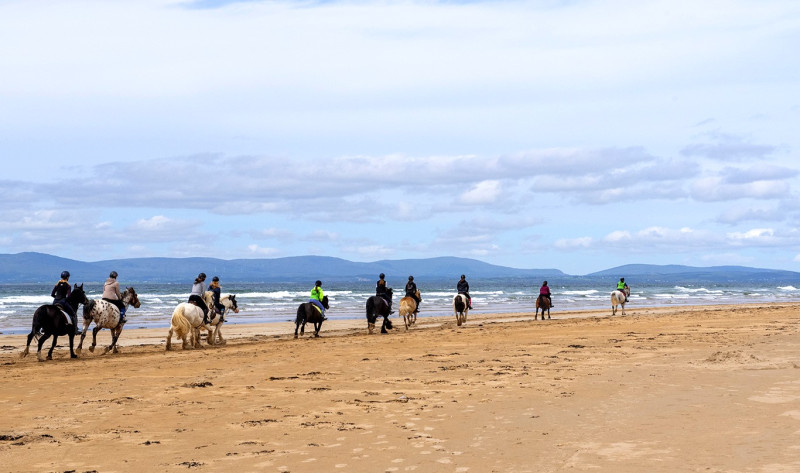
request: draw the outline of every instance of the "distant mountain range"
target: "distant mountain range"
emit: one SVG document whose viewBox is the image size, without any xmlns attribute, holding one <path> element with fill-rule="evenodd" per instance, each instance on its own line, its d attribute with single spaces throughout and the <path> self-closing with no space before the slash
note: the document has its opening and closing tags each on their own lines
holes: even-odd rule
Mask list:
<svg viewBox="0 0 800 473">
<path fill-rule="evenodd" d="M 652 265 L 634 264 L 621 266 L 585 275 L 568 275 L 557 269 L 520 269 L 494 265 L 468 258 L 444 257 L 420 259 L 386 260 L 364 263 L 323 256 L 303 256 L 267 259 L 167 258 L 136 258 L 85 262 L 40 253 L 26 252 L 15 254 L 0 254 L 0 283 L 42 283 L 57 280 L 62 270 L 70 270 L 73 282 L 100 282 L 105 280 L 111 270 L 117 271 L 124 282 L 183 283 L 191 280 L 202 271 L 210 277 L 217 274 L 226 282 L 298 282 L 318 279 L 342 281 L 374 281 L 379 273 L 384 272 L 390 280 L 405 279 L 409 274 L 420 280 L 432 281 L 457 279 L 462 274 L 466 274 L 470 280 L 500 278 L 541 279 L 590 279 L 615 280 L 625 276 L 631 283 L 710 282 L 739 282 L 743 281 L 800 283 L 800 272 L 753 268 L 735 266 L 697 267 L 673 265 Z"/>
</svg>

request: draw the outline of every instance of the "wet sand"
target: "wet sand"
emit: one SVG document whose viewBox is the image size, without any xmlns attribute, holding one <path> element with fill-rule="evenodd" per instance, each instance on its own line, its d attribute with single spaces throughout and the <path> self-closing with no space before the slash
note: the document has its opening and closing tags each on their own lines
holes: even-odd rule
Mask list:
<svg viewBox="0 0 800 473">
<path fill-rule="evenodd" d="M 628 307 L 626 316 L 609 317 L 611 311 L 552 312 L 553 320 L 533 322 L 531 314 L 471 314 L 465 326 L 458 327 L 452 317 L 424 318 L 407 332 L 394 315 L 395 330 L 386 335 L 367 335 L 365 320 L 325 322 L 321 338 L 292 339 L 292 323 L 225 326 L 226 346 L 164 352 L 166 329 L 123 330 L 120 354 L 88 353 L 72 361 L 62 339 L 52 361 L 38 362 L 34 353 L 20 360 L 25 335 L 0 335 L 0 463 L 2 471 L 94 471 L 439 472 L 550 472 L 573 471 L 647 472 L 800 472 L 800 304 L 777 304 L 652 308 Z M 104 346 L 111 339 L 107 329 L 98 336 Z"/>
</svg>

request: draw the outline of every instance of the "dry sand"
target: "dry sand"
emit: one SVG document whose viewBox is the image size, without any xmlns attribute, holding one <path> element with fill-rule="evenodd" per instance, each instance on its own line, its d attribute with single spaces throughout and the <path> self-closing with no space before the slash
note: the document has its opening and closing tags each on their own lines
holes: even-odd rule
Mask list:
<svg viewBox="0 0 800 473">
<path fill-rule="evenodd" d="M 102 356 L 85 351 L 82 359 L 70 360 L 65 346 L 56 349 L 54 361 L 39 363 L 34 355 L 19 359 L 25 336 L 0 335 L 0 471 L 93 471 L 440 472 L 559 472 L 564 471 L 661 472 L 800 472 L 800 304 L 765 304 L 757 306 L 628 308 L 626 317 L 608 317 L 609 312 L 553 313 L 554 320 L 533 322 L 530 314 L 472 315 L 466 325 L 458 328 L 452 318 L 426 318 L 408 332 L 399 323 L 390 335 L 366 335 L 366 321 L 326 322 L 321 338 L 291 339 L 291 324 L 226 325 L 227 346 L 164 352 L 165 330 L 124 330 L 121 353 Z M 107 345 L 111 337 L 106 330 L 99 338 Z"/>
</svg>

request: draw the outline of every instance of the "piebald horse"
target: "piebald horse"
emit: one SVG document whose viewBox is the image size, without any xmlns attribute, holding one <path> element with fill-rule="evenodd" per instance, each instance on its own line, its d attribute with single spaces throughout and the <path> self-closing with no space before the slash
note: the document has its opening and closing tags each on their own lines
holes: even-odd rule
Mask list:
<svg viewBox="0 0 800 473">
<path fill-rule="evenodd" d="M 223 307 L 222 313 L 217 314 L 214 308 L 212 291 L 206 291 L 204 295 L 204 301 L 210 312 L 214 312 L 212 317 L 209 318 L 209 323 L 200 327 L 209 330 L 208 335 L 208 344 L 219 344 L 223 345 L 227 343 L 222 336 L 221 330 L 222 324 L 225 320 L 225 315 L 230 311 L 237 313 L 239 312 L 238 303 L 235 298 L 235 295 L 220 296 L 220 303 Z M 213 335 L 209 329 L 209 326 L 214 326 Z M 199 337 L 199 328 L 196 335 Z"/>
<path fill-rule="evenodd" d="M 203 319 L 203 312 L 201 308 L 189 302 L 183 302 L 178 305 L 173 312 L 170 328 L 166 340 L 166 350 L 171 350 L 172 346 L 171 342 L 173 334 L 182 341 L 182 346 L 184 349 L 195 348 L 202 348 L 200 341 L 200 329 L 203 328 L 208 331 L 207 342 L 209 345 L 213 345 L 215 341 L 215 324 L 218 329 L 220 321 L 224 318 L 224 314 L 218 314 L 214 311 L 213 306 L 209 308 L 212 316 L 208 324 L 204 324 Z M 238 306 L 234 295 L 220 297 L 220 302 L 226 308 L 225 312 L 230 309 L 238 313 Z"/>
<path fill-rule="evenodd" d="M 623 317 L 625 314 L 624 306 L 630 294 L 630 289 L 631 288 L 627 287 L 623 290 L 616 290 L 612 291 L 611 296 L 612 312 L 612 316 L 616 315 L 617 305 L 621 306 L 621 310 Z"/>
<path fill-rule="evenodd" d="M 539 310 L 541 307 L 542 315 L 542 320 L 544 320 L 545 310 L 547 313 L 547 318 L 550 319 L 550 309 L 552 306 L 551 298 L 545 295 L 540 295 L 536 301 L 536 312 L 534 320 L 537 320 Z"/>
<path fill-rule="evenodd" d="M 415 299 L 409 296 L 405 296 L 400 300 L 399 311 L 400 316 L 402 316 L 405 324 L 406 330 L 412 325 L 416 323 L 417 303 Z M 416 290 L 416 297 L 421 301 L 420 291 Z"/>
<path fill-rule="evenodd" d="M 83 344 L 89 325 L 93 322 L 96 324 L 92 331 L 92 344 L 89 348 L 90 353 L 95 351 L 97 333 L 104 328 L 110 329 L 112 337 L 112 344 L 103 350 L 103 355 L 111 351 L 118 354 L 117 342 L 125 323 L 120 321 L 120 312 L 117 306 L 112 303 L 102 299 L 97 300 L 92 300 L 85 304 L 83 310 L 83 331 L 76 351 L 80 356 Z M 141 306 L 138 296 L 133 287 L 128 287 L 121 295 L 121 300 L 126 310 L 130 304 L 137 309 Z"/>
<path fill-rule="evenodd" d="M 460 326 L 464 323 L 466 323 L 469 306 L 467 296 L 463 294 L 457 294 L 453 299 L 453 308 L 455 316 L 457 321 L 457 325 Z"/>
</svg>

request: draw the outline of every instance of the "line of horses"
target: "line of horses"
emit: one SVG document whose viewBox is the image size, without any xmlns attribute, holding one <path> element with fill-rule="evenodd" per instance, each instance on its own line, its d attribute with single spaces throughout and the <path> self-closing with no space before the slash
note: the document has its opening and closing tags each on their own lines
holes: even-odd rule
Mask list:
<svg viewBox="0 0 800 473">
<path fill-rule="evenodd" d="M 78 347 L 74 348 L 75 328 L 65 310 L 57 305 L 42 305 L 34 312 L 31 331 L 28 335 L 26 346 L 20 357 L 28 356 L 32 339 L 38 342 L 37 357 L 39 361 L 51 360 L 59 336 L 67 336 L 69 340 L 70 358 L 76 358 L 80 355 L 89 326 L 93 323 L 91 352 L 95 351 L 97 332 L 107 327 L 112 333 L 112 342 L 102 353 L 117 353 L 117 342 L 125 323 L 116 305 L 101 299 L 89 300 L 82 285 L 75 284 L 67 301 L 74 313 L 83 304 L 83 329 Z M 230 312 L 238 313 L 239 309 L 235 294 L 219 298 L 223 309 L 221 313 L 211 309 L 211 318 L 205 318 L 202 308 L 190 302 L 179 303 L 173 312 L 166 340 L 166 350 L 172 350 L 172 336 L 181 340 L 183 349 L 201 348 L 201 329 L 207 332 L 206 340 L 209 345 L 225 344 L 221 329 L 226 314 Z M 380 331 L 385 334 L 394 327 L 389 319 L 390 308 L 386 299 L 378 295 L 368 298 L 366 305 L 366 314 L 369 335 L 374 333 L 378 317 L 383 317 Z M 311 301 L 299 305 L 296 313 L 294 338 L 304 335 L 306 323 L 314 324 L 314 337 L 318 337 L 324 319 L 321 311 Z M 400 299 L 399 314 L 403 318 L 406 331 L 417 322 L 417 301 L 412 297 L 407 296 Z M 456 294 L 453 299 L 452 306 L 458 327 L 466 323 L 469 309 L 469 302 L 465 294 Z M 612 315 L 616 315 L 618 305 L 625 316 L 624 306 L 630 294 L 630 288 L 611 292 Z M 539 296 L 536 301 L 536 311 L 534 320 L 538 320 L 540 309 L 542 321 L 546 315 L 550 319 L 551 298 Z M 126 310 L 129 306 L 140 307 L 138 296 L 133 287 L 128 287 L 122 294 L 122 303 Z M 204 301 L 208 308 L 213 308 L 213 292 L 207 291 L 204 295 Z M 52 336 L 52 343 L 45 359 L 42 354 L 43 345 Z M 329 299 L 325 295 L 321 302 L 325 310 L 329 308 Z M 416 291 L 417 300 L 421 300 L 421 293 Z M 388 288 L 388 298 L 392 297 L 392 290 Z"/>
</svg>

